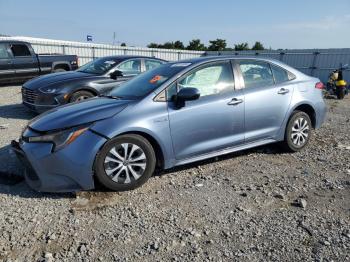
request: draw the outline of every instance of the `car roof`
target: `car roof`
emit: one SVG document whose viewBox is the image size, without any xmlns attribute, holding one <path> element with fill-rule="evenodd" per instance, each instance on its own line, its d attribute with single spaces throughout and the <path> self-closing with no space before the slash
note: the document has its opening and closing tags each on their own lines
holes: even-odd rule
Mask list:
<svg viewBox="0 0 350 262">
<path fill-rule="evenodd" d="M 26 44 L 30 45 L 30 43 L 28 42 L 16 40 L 0 40 L 0 43 L 4 43 L 19 44 Z"/>
<path fill-rule="evenodd" d="M 101 58 L 112 59 L 123 60 L 137 58 L 145 58 L 157 60 L 165 62 L 168 62 L 165 60 L 154 57 L 143 56 L 131 55 L 118 55 L 116 56 L 112 56 L 98 57 Z"/>
<path fill-rule="evenodd" d="M 221 60 L 228 60 L 226 59 L 235 60 L 240 60 L 245 59 L 254 60 L 258 60 L 271 62 L 280 63 L 280 61 L 279 60 L 263 57 L 252 56 L 232 55 L 223 55 L 221 56 L 205 56 L 187 59 L 179 61 L 177 61 L 175 62 L 188 63 L 194 64 L 198 63 L 214 61 Z"/>
<path fill-rule="evenodd" d="M 172 63 L 189 63 L 192 65 L 197 65 L 202 64 L 207 62 L 211 62 L 225 60 L 253 60 L 262 61 L 275 64 L 282 67 L 287 70 L 295 74 L 300 74 L 301 72 L 294 68 L 278 60 L 266 57 L 249 56 L 237 55 L 222 55 L 220 56 L 205 56 L 188 59 L 183 60 L 179 61 L 172 61 Z"/>
</svg>

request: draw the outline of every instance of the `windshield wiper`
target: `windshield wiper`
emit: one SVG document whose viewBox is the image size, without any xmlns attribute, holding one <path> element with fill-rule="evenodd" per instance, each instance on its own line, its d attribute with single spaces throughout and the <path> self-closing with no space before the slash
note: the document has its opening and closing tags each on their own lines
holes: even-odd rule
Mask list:
<svg viewBox="0 0 350 262">
<path fill-rule="evenodd" d="M 114 99 L 121 99 L 123 98 L 119 96 L 107 95 L 100 94 L 98 97 L 102 97 Z"/>
</svg>

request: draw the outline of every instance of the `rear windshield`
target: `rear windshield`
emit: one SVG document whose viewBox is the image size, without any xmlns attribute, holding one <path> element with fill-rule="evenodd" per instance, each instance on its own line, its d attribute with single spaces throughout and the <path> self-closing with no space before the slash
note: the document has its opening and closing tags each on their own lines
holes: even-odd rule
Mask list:
<svg viewBox="0 0 350 262">
<path fill-rule="evenodd" d="M 106 57 L 108 58 L 100 58 L 92 61 L 80 67 L 77 71 L 87 73 L 101 75 L 106 73 L 111 69 L 121 62 L 121 60 L 120 59 L 116 59 L 110 58 Z"/>
<path fill-rule="evenodd" d="M 121 98 L 134 99 L 142 98 L 152 92 L 156 89 L 166 81 L 181 71 L 186 67 L 191 64 L 168 63 L 148 71 L 117 87 L 110 92 L 110 96 L 116 96 Z"/>
</svg>

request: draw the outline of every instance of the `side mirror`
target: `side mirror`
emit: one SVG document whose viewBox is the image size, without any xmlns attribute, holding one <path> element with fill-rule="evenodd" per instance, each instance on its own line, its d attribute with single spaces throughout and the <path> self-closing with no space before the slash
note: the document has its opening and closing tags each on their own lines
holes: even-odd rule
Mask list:
<svg viewBox="0 0 350 262">
<path fill-rule="evenodd" d="M 182 87 L 175 97 L 175 102 L 178 108 L 185 106 L 185 101 L 191 101 L 199 99 L 200 95 L 200 93 L 198 89 L 196 88 L 183 88 Z"/>
<path fill-rule="evenodd" d="M 123 72 L 119 71 L 120 70 L 116 70 L 114 71 L 110 74 L 110 78 L 115 80 L 119 77 L 122 77 L 123 76 Z"/>
</svg>

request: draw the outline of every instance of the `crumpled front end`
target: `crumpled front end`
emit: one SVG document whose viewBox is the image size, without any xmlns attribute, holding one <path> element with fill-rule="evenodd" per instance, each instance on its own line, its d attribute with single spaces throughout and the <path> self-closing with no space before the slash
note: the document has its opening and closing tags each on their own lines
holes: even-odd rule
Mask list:
<svg viewBox="0 0 350 262">
<path fill-rule="evenodd" d="M 30 187 L 37 191 L 44 192 L 71 192 L 83 190 L 89 190 L 94 188 L 93 169 L 93 165 L 95 157 L 101 147 L 106 141 L 106 139 L 91 131 L 87 130 L 72 143 L 54 153 L 53 148 L 53 144 L 49 143 L 32 143 L 26 142 L 21 139 L 20 142 L 12 141 L 11 145 L 16 154 L 25 167 L 25 177 L 26 181 Z"/>
</svg>

